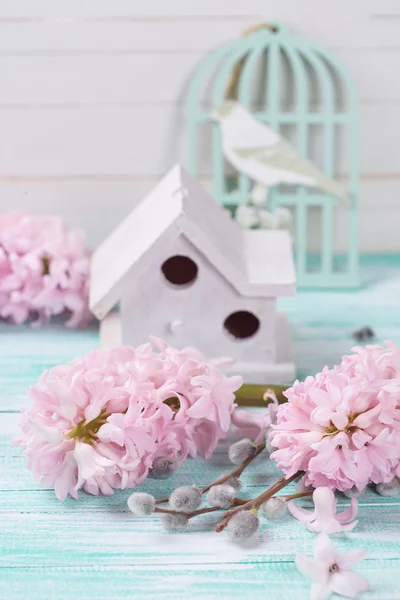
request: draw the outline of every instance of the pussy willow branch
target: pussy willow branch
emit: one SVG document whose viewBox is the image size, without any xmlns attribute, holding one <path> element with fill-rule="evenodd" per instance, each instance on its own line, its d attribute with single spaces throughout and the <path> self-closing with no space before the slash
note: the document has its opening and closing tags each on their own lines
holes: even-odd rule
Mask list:
<svg viewBox="0 0 400 600">
<path fill-rule="evenodd" d="M 243 472 L 265 448 L 266 444 L 263 442 L 258 444 L 255 448 L 255 453 L 234 469 L 234 470 L 218 479 L 209 485 L 201 489 L 200 491 L 203 495 L 210 490 L 213 486 L 221 484 L 225 482 L 232 477 L 240 477 Z M 156 501 L 156 505 L 161 504 L 168 502 L 169 498 L 163 498 Z"/>
<path fill-rule="evenodd" d="M 154 512 L 156 513 L 173 514 L 171 515 L 179 514 L 183 515 L 190 519 L 201 515 L 224 510 L 223 508 L 219 507 L 210 507 L 196 510 L 189 513 L 184 513 L 170 509 L 156 507 Z M 303 497 L 312 496 L 313 490 L 309 491 L 308 491 L 287 495 L 274 496 L 281 498 L 285 501 L 288 501 Z M 232 508 L 243 507 L 249 503 L 254 501 L 257 499 L 247 499 L 235 498 L 232 503 Z"/>
<path fill-rule="evenodd" d="M 204 514 L 207 514 L 213 512 L 224 510 L 220 507 L 210 507 L 196 510 L 189 513 L 183 513 L 179 511 L 175 511 L 171 509 L 167 509 L 158 507 L 156 507 L 154 511 L 156 513 L 160 513 L 176 515 L 177 514 L 184 515 L 188 519 Z M 243 499 L 235 498 L 232 503 L 232 507 L 240 506 L 247 503 L 248 501 L 247 499 Z"/>
<path fill-rule="evenodd" d="M 252 510 L 250 509 L 258 510 L 261 505 L 267 500 L 274 496 L 278 492 L 301 475 L 303 471 L 299 471 L 287 479 L 283 477 L 257 497 L 235 508 L 231 509 L 224 513 L 222 521 L 216 525 L 216 532 L 222 532 L 228 524 L 231 518 L 238 512 L 242 510 Z"/>
</svg>

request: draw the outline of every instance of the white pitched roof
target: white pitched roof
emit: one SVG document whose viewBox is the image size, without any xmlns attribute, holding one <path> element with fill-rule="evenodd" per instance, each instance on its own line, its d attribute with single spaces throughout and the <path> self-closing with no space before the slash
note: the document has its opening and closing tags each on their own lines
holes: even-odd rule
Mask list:
<svg viewBox="0 0 400 600">
<path fill-rule="evenodd" d="M 97 317 L 103 318 L 120 299 L 125 277 L 132 268 L 139 277 L 152 253 L 161 251 L 167 241 L 171 241 L 183 233 L 227 280 L 243 295 L 256 296 L 290 295 L 294 293 L 295 277 L 288 233 L 281 231 L 243 231 L 224 209 L 217 205 L 203 187 L 180 166 L 175 166 L 135 208 L 131 213 L 112 233 L 94 253 L 92 260 L 90 307 Z M 265 242 L 260 246 L 261 238 Z"/>
</svg>

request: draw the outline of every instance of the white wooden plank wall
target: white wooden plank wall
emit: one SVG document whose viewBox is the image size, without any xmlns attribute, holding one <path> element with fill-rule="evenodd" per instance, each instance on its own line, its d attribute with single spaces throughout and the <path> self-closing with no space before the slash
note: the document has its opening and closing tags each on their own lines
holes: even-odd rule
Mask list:
<svg viewBox="0 0 400 600">
<path fill-rule="evenodd" d="M 1 0 L 0 5 L 0 210 L 20 209 L 41 213 L 59 213 L 72 225 L 82 226 L 88 231 L 90 244 L 95 247 L 142 196 L 173 164 L 185 158 L 184 103 L 188 83 L 197 64 L 208 51 L 240 34 L 247 27 L 262 20 L 283 20 L 299 35 L 307 36 L 335 51 L 349 67 L 356 80 L 361 99 L 361 247 L 366 252 L 400 252 L 400 40 L 400 0 L 258 0 L 153 0 L 12 0 Z M 211 167 L 203 160 L 201 179 L 207 186 Z M 338 171 L 343 172 L 347 150 L 344 143 Z M 344 228 L 340 228 L 336 245 L 343 246 Z M 317 240 L 315 225 L 310 235 Z"/>
</svg>

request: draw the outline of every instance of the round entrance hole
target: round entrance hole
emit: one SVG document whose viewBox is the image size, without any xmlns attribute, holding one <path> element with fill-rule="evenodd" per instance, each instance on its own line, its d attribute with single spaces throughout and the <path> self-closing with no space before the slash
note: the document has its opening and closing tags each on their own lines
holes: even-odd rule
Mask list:
<svg viewBox="0 0 400 600">
<path fill-rule="evenodd" d="M 238 311 L 229 315 L 224 322 L 224 328 L 232 337 L 239 339 L 244 339 L 252 337 L 258 330 L 260 326 L 260 321 L 254 314 L 248 311 Z"/>
<path fill-rule="evenodd" d="M 166 279 L 172 284 L 181 286 L 190 284 L 195 281 L 198 273 L 198 268 L 195 262 L 189 257 L 181 255 L 175 255 L 166 260 L 161 267 L 163 273 Z"/>
</svg>

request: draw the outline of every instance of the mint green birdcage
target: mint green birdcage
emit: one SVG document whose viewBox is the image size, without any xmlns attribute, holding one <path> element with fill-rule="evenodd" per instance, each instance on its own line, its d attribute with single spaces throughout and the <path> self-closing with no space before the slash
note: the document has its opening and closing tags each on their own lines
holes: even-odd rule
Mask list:
<svg viewBox="0 0 400 600">
<path fill-rule="evenodd" d="M 260 120 L 292 141 L 302 155 L 307 156 L 330 177 L 338 177 L 338 163 L 348 186 L 349 202 L 347 208 L 339 207 L 336 199 L 327 194 L 301 186 L 276 186 L 267 198 L 271 209 L 281 206 L 289 208 L 293 214 L 296 268 L 298 283 L 300 287 L 356 287 L 359 281 L 358 232 L 358 197 L 359 177 L 358 154 L 358 101 L 355 86 L 346 69 L 331 53 L 310 41 L 294 35 L 281 22 L 257 27 L 249 34 L 223 45 L 203 60 L 193 77 L 188 94 L 187 113 L 188 143 L 188 168 L 192 175 L 199 176 L 208 168 L 211 172 L 213 196 L 219 204 L 232 208 L 248 201 L 252 183 L 245 175 L 234 173 L 223 157 L 219 124 L 212 121 L 211 112 L 225 101 L 234 70 L 238 76 L 233 87 L 236 99 Z"/>
</svg>

